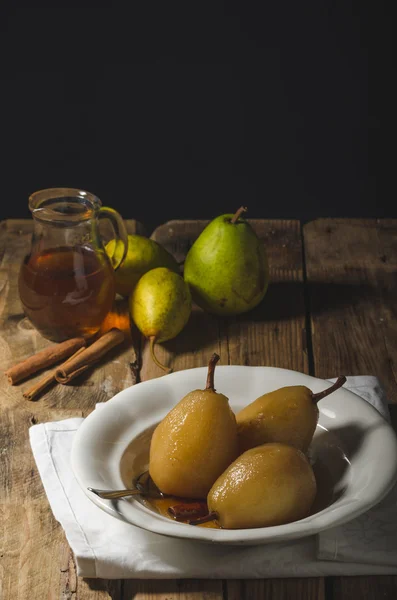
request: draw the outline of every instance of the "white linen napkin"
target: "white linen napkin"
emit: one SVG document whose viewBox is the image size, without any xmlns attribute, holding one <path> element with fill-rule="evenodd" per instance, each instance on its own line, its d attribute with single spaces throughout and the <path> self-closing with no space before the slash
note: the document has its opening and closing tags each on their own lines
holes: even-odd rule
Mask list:
<svg viewBox="0 0 397 600">
<path fill-rule="evenodd" d="M 75 418 L 31 426 L 29 431 L 32 451 L 53 513 L 63 528 L 76 560 L 78 575 L 83 577 L 160 579 L 173 578 L 254 578 L 344 575 L 397 574 L 397 487 L 392 491 L 385 500 L 360 517 L 344 525 L 303 539 L 276 544 L 252 546 L 222 546 L 171 538 L 151 533 L 110 516 L 90 501 L 80 488 L 72 473 L 69 459 L 74 435 L 83 419 Z M 386 398 L 376 377 L 349 377 L 345 386 L 375 406 L 384 417 L 389 419 Z"/>
</svg>

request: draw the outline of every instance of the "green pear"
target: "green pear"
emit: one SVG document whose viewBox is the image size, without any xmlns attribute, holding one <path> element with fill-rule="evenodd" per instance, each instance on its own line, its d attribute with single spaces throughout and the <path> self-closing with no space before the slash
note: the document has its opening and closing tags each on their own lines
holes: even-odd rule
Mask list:
<svg viewBox="0 0 397 600">
<path fill-rule="evenodd" d="M 242 207 L 234 214 L 224 214 L 211 221 L 196 240 L 188 252 L 184 267 L 184 279 L 189 284 L 194 301 L 202 308 L 208 312 L 220 315 L 234 315 L 246 312 L 258 305 L 265 295 L 268 286 L 269 274 L 266 253 L 263 245 L 250 225 L 241 215 L 246 209 Z"/>
<path fill-rule="evenodd" d="M 179 274 L 179 266 L 174 257 L 162 246 L 152 239 L 139 235 L 128 235 L 128 247 L 127 254 L 121 265 L 115 272 L 115 276 L 116 292 L 123 296 L 127 296 L 131 293 L 141 276 L 148 271 L 157 267 L 166 267 Z M 106 244 L 105 249 L 109 257 L 113 260 L 121 258 L 123 250 L 123 243 L 119 240 L 112 239 Z"/>
<path fill-rule="evenodd" d="M 166 371 L 170 370 L 158 361 L 154 352 L 154 345 L 174 338 L 185 326 L 188 321 L 191 311 L 191 296 L 189 288 L 181 275 L 165 267 L 158 267 L 147 272 L 140 278 L 129 298 L 129 304 L 130 316 L 140 331 L 150 342 L 150 350 L 153 361 L 161 368 Z"/>
</svg>

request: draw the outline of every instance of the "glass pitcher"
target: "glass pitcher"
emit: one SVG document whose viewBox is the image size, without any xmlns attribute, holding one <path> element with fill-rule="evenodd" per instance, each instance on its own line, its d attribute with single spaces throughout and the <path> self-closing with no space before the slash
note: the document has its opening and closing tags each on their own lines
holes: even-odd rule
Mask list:
<svg viewBox="0 0 397 600">
<path fill-rule="evenodd" d="M 121 216 L 113 209 L 101 206 L 100 200 L 90 192 L 69 188 L 52 188 L 35 192 L 28 199 L 34 222 L 34 228 L 29 255 L 25 258 L 19 273 L 19 295 L 26 315 L 43 337 L 55 341 L 61 341 L 78 336 L 89 338 L 97 333 L 104 319 L 111 308 L 115 297 L 114 271 L 122 264 L 128 249 L 127 233 Z M 109 258 L 103 246 L 98 227 L 100 217 L 109 219 L 115 230 L 117 238 L 123 242 L 124 250 L 121 256 Z"/>
</svg>

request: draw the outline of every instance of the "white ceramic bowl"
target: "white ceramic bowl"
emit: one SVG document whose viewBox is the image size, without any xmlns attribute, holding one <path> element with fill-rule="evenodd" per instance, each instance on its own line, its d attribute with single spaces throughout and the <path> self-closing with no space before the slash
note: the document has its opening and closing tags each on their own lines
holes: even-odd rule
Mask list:
<svg viewBox="0 0 397 600">
<path fill-rule="evenodd" d="M 306 518 L 296 522 L 273 527 L 238 530 L 229 530 L 195 527 L 163 517 L 145 506 L 136 498 L 113 501 L 104 500 L 89 492 L 86 488 L 115 489 L 131 487 L 132 478 L 147 468 L 150 437 L 155 426 L 180 399 L 191 390 L 205 387 L 207 367 L 181 371 L 135 385 L 122 391 L 87 417 L 75 436 L 71 458 L 72 468 L 79 484 L 90 499 L 103 510 L 134 525 L 163 535 L 224 544 L 257 544 L 304 537 L 351 520 L 377 503 L 387 494 L 397 479 L 397 441 L 393 430 L 376 409 L 352 392 L 342 388 L 319 402 L 320 418 L 311 448 L 311 454 L 320 492 L 315 512 Z M 288 385 L 305 385 L 316 393 L 330 386 L 329 382 L 288 370 L 268 367 L 216 366 L 215 388 L 229 397 L 232 409 L 237 411 L 264 393 Z"/>
</svg>

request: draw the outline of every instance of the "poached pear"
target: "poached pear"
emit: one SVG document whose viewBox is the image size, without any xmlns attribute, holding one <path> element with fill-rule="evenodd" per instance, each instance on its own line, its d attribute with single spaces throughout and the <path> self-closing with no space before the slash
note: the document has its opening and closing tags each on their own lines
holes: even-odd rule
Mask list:
<svg viewBox="0 0 397 600">
<path fill-rule="evenodd" d="M 316 482 L 312 467 L 303 453 L 292 446 L 276 443 L 258 446 L 243 453 L 223 472 L 213 485 L 207 497 L 209 516 L 191 522 L 197 524 L 211 518 L 217 519 L 221 527 L 228 529 L 252 528 L 274 526 L 296 521 L 308 516 L 316 495 Z"/>
<path fill-rule="evenodd" d="M 174 338 L 185 326 L 188 321 L 191 311 L 191 296 L 189 288 L 181 275 L 165 267 L 158 267 L 147 272 L 140 278 L 129 298 L 129 309 L 131 318 L 141 332 L 150 341 L 150 350 L 153 361 L 162 369 L 166 371 L 171 371 L 158 361 L 154 352 L 154 345 Z"/>
<path fill-rule="evenodd" d="M 152 269 L 159 267 L 166 267 L 179 274 L 179 266 L 174 257 L 162 246 L 152 239 L 136 234 L 130 234 L 128 237 L 128 247 L 126 256 L 120 267 L 114 272 L 116 292 L 123 296 L 128 296 L 132 291 L 142 275 Z M 121 260 L 123 251 L 123 243 L 119 240 L 112 239 L 106 244 L 105 249 L 112 261 L 116 260 L 116 262 Z"/>
<path fill-rule="evenodd" d="M 209 362 L 206 388 L 190 391 L 165 417 L 156 428 L 151 439 L 149 465 L 150 476 L 159 489 L 165 494 L 187 498 L 205 498 L 214 482 L 236 457 L 238 452 L 236 420 L 226 396 L 215 391 L 214 384 L 214 372 L 219 356 L 214 353 Z"/>
<path fill-rule="evenodd" d="M 322 392 L 315 394 L 305 386 L 287 386 L 263 395 L 259 397 L 236 414 L 240 452 L 268 442 L 278 442 L 291 445 L 306 453 L 315 432 L 319 414 L 317 403 L 320 399 L 330 394 L 343 385 L 346 381 L 346 377 L 340 377 L 332 386 Z"/>
<path fill-rule="evenodd" d="M 269 275 L 266 253 L 263 245 L 250 225 L 241 215 L 246 209 L 242 207 L 234 214 L 224 214 L 212 220 L 195 241 L 187 254 L 184 266 L 184 277 L 191 289 L 193 298 L 198 305 L 208 312 L 220 315 L 234 315 L 246 312 L 255 307 L 263 298 L 267 290 Z"/>
</svg>

